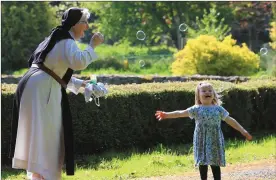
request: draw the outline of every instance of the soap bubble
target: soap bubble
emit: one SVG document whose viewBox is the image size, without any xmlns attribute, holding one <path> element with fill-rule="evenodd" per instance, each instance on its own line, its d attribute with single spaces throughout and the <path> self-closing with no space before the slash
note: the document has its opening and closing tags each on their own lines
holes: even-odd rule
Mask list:
<svg viewBox="0 0 276 180">
<path fill-rule="evenodd" d="M 144 67 L 145 65 L 145 61 L 143 60 L 141 60 L 139 61 L 140 67 Z"/>
<path fill-rule="evenodd" d="M 142 30 L 138 30 L 140 31 L 137 31 L 136 35 L 137 39 L 142 41 L 145 40 L 146 36 L 146 35 Z"/>
<path fill-rule="evenodd" d="M 183 32 L 187 30 L 188 28 L 188 26 L 184 23 L 183 23 L 179 25 L 179 30 Z"/>
<path fill-rule="evenodd" d="M 261 48 L 260 51 L 261 56 L 262 55 L 266 55 L 268 53 L 268 49 L 266 48 Z"/>
</svg>

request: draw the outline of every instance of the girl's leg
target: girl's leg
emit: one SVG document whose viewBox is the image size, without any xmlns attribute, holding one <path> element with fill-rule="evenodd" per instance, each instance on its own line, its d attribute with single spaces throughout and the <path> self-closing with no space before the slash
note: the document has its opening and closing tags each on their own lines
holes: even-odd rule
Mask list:
<svg viewBox="0 0 276 180">
<path fill-rule="evenodd" d="M 201 180 L 207 180 L 207 178 L 208 166 L 206 165 L 199 165 L 199 168 Z"/>
<path fill-rule="evenodd" d="M 211 167 L 214 179 L 215 180 L 221 180 L 221 171 L 220 166 L 214 166 L 212 165 Z"/>
</svg>

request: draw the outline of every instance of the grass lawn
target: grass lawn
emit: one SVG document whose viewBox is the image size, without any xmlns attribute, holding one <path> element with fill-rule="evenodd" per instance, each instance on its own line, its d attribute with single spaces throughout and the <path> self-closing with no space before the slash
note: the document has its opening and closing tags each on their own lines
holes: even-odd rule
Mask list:
<svg viewBox="0 0 276 180">
<path fill-rule="evenodd" d="M 196 170 L 193 165 L 193 159 L 192 144 L 181 145 L 177 145 L 165 147 L 160 144 L 158 146 L 145 152 L 140 152 L 134 149 L 123 152 L 110 151 L 102 154 L 83 157 L 79 157 L 77 161 L 77 167 L 75 176 L 66 176 L 64 172 L 62 179 L 69 180 L 94 180 L 122 179 L 128 179 L 140 177 L 145 177 L 165 175 L 172 175 L 183 174 L 183 172 L 191 172 Z M 250 142 L 242 140 L 226 140 L 226 160 L 227 164 L 247 163 L 264 159 L 275 159 L 276 157 L 275 145 L 276 135 L 269 135 L 265 137 L 258 137 Z M 25 171 L 17 170 L 13 170 L 9 168 L 2 168 L 2 179 L 9 180 L 24 179 L 26 175 Z"/>
</svg>

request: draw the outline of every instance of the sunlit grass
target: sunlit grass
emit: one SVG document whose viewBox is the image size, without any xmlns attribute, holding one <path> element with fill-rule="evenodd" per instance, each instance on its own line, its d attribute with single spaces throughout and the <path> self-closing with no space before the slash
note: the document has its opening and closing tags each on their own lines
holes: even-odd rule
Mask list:
<svg viewBox="0 0 276 180">
<path fill-rule="evenodd" d="M 85 70 L 80 73 L 81 75 L 85 75 L 87 76 L 91 74 L 102 75 L 156 75 L 169 76 L 172 75 L 168 72 L 164 72 L 149 70 L 140 70 L 139 73 L 131 71 L 117 70 L 116 70 L 113 68 L 107 68 L 109 69 L 92 70 Z"/>
<path fill-rule="evenodd" d="M 21 75 L 24 75 L 28 70 L 28 68 L 24 68 L 13 72 L 12 75 L 19 75 L 17 76 Z"/>
<path fill-rule="evenodd" d="M 83 75 L 95 74 L 106 75 L 115 75 L 113 74 L 122 75 L 154 75 L 171 76 L 172 74 L 171 69 L 171 65 L 174 60 L 173 54 L 177 52 L 177 49 L 175 48 L 164 46 L 155 46 L 151 47 L 143 46 L 131 46 L 127 43 L 123 43 L 118 45 L 113 45 L 103 44 L 97 47 L 95 51 L 100 59 L 104 59 L 106 58 L 115 57 L 119 61 L 123 62 L 125 60 L 129 60 L 129 69 L 121 69 L 117 70 L 111 66 L 107 68 L 97 69 L 97 70 L 88 68 L 80 72 Z M 268 71 L 263 70 L 255 73 L 250 76 L 251 79 L 266 79 L 275 78 L 275 75 Z M 29 69 L 25 68 L 10 73 L 13 75 L 22 75 Z M 84 50 L 87 46 L 87 44 L 82 44 L 84 43 L 76 42 L 80 49 Z M 142 59 L 146 64 L 143 68 L 139 63 Z M 150 67 L 146 65 L 151 63 Z M 263 60 L 265 58 L 262 56 Z M 93 63 L 90 65 L 93 66 Z"/>
<path fill-rule="evenodd" d="M 251 162 L 257 160 L 259 160 L 271 158 L 275 159 L 276 157 L 276 140 L 275 136 L 271 136 L 264 139 L 250 142 L 242 141 L 231 141 L 227 142 L 227 147 L 226 154 L 227 162 L 233 164 L 243 162 L 241 163 Z"/>
<path fill-rule="evenodd" d="M 173 175 L 182 174 L 186 172 L 198 171 L 194 168 L 193 153 L 191 144 L 185 145 L 174 145 L 166 147 L 159 144 L 158 146 L 145 152 L 140 152 L 134 149 L 123 152 L 119 152 L 111 151 L 98 155 L 87 156 L 78 161 L 78 164 L 75 176 L 67 176 L 63 172 L 63 179 L 70 179 L 75 180 L 80 179 L 84 180 L 105 179 L 129 179 L 139 177 L 145 177 L 165 175 Z M 276 159 L 276 154 L 275 150 L 276 146 L 275 142 L 276 138 L 275 134 L 267 137 L 258 139 L 250 142 L 242 140 L 234 140 L 226 141 L 226 158 L 227 164 L 245 163 L 252 162 L 264 159 Z M 25 171 L 5 170 L 2 173 L 2 178 L 7 180 L 22 179 L 25 177 Z"/>
<path fill-rule="evenodd" d="M 167 76 L 171 76 L 172 74 L 169 68 L 169 64 L 168 66 L 165 65 L 161 66 L 157 64 L 154 65 L 150 68 L 146 68 L 140 67 L 139 63 L 137 66 L 137 64 L 135 65 L 130 65 L 129 69 L 124 70 L 124 69 L 119 70 L 115 70 L 115 69 L 111 67 L 109 68 L 95 70 L 91 69 L 88 69 L 81 71 L 80 75 L 88 75 L 92 74 L 103 75 L 158 75 Z"/>
<path fill-rule="evenodd" d="M 269 71 L 260 71 L 256 73 L 251 76 L 250 77 L 250 78 L 255 79 L 267 79 L 274 78 L 276 77 L 271 74 L 267 72 Z"/>
<path fill-rule="evenodd" d="M 127 69 L 121 69 L 117 70 L 111 66 L 108 68 L 96 69 L 98 70 L 88 68 L 80 72 L 83 75 L 88 75 L 92 73 L 94 74 L 103 75 L 103 74 L 108 75 L 115 74 L 120 75 L 118 74 L 125 75 L 160 75 L 169 76 L 172 74 L 170 68 L 171 64 L 173 60 L 173 55 L 177 50 L 173 48 L 162 46 L 151 47 L 141 46 L 143 47 L 135 46 L 130 46 L 126 44 L 122 44 L 114 46 L 104 44 L 97 47 L 95 51 L 100 59 L 103 59 L 111 57 L 116 57 L 117 61 L 123 63 L 124 60 L 129 60 L 129 64 Z M 85 49 L 87 45 L 86 44 L 78 43 L 79 49 Z M 145 64 L 144 66 L 140 63 L 142 60 Z M 93 67 L 93 63 L 89 66 Z"/>
<path fill-rule="evenodd" d="M 125 44 L 124 43 L 117 45 L 113 45 L 103 44 L 95 48 L 95 51 L 99 57 L 108 57 L 113 56 L 117 57 L 132 56 L 139 56 L 159 54 L 171 55 L 176 52 L 177 52 L 177 49 L 175 48 L 170 47 L 162 45 L 156 46 L 130 46 L 129 44 Z M 82 50 L 84 50 L 87 46 L 87 44 L 85 44 L 77 42 L 78 47 Z"/>
<path fill-rule="evenodd" d="M 130 68 L 126 70 L 116 70 L 112 67 L 104 69 L 95 70 L 89 69 L 82 70 L 80 73 L 82 75 L 88 75 L 92 74 L 103 75 L 115 75 L 113 74 L 120 75 L 154 75 L 171 76 L 172 74 L 170 68 L 170 64 L 162 64 L 164 65 L 157 64 L 150 68 L 146 68 L 142 67 L 139 65 L 139 61 L 137 61 L 135 65 L 130 65 Z M 275 76 L 273 76 L 269 74 L 265 71 L 261 71 L 249 77 L 253 80 L 258 79 L 275 79 Z M 25 74 L 28 70 L 29 69 L 25 68 L 13 72 L 12 75 L 21 76 Z"/>
<path fill-rule="evenodd" d="M 174 48 L 163 46 L 150 47 L 142 46 L 129 46 L 128 44 L 112 45 L 103 44 L 103 45 L 98 46 L 95 50 L 99 58 L 99 61 L 113 57 L 119 62 L 123 64 L 123 61 L 129 60 L 128 68 L 119 69 L 115 69 L 111 63 L 110 67 L 106 68 L 97 69 L 93 68 L 93 61 L 90 66 L 84 70 L 79 73 L 82 75 L 88 75 L 92 74 L 103 75 L 151 75 L 172 76 L 171 65 L 174 60 L 173 54 L 178 51 Z M 252 79 L 265 79 L 276 78 L 272 74 L 267 71 L 259 71 L 249 77 Z M 22 75 L 29 69 L 25 68 L 13 72 L 12 75 Z M 87 44 L 77 42 L 78 46 L 83 50 L 86 48 Z M 146 66 L 141 66 L 140 61 L 144 62 Z"/>
</svg>

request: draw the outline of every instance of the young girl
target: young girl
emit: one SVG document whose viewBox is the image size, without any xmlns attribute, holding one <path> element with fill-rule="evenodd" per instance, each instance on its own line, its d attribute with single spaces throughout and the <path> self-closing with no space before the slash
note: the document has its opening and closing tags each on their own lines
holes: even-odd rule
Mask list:
<svg viewBox="0 0 276 180">
<path fill-rule="evenodd" d="M 157 111 L 155 115 L 159 121 L 164 119 L 184 117 L 190 117 L 191 119 L 195 119 L 195 126 L 193 142 L 194 158 L 195 162 L 195 166 L 199 166 L 200 175 L 202 180 L 207 180 L 207 175 L 208 165 L 210 165 L 212 170 L 213 175 L 215 180 L 221 180 L 221 175 L 220 166 L 225 166 L 225 160 L 224 139 L 223 134 L 221 128 L 221 120 L 225 121 L 228 124 L 245 136 L 247 140 L 251 140 L 252 137 L 236 120 L 229 116 L 229 114 L 221 105 L 220 107 L 221 102 L 219 99 L 217 94 L 211 84 L 207 82 L 202 82 L 197 85 L 195 92 L 195 105 L 184 110 L 169 112 Z"/>
</svg>

